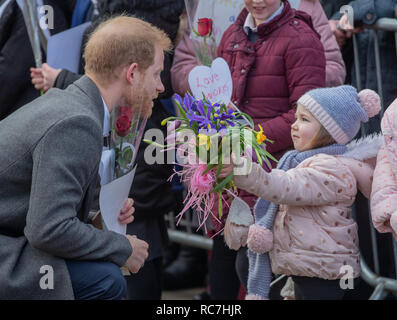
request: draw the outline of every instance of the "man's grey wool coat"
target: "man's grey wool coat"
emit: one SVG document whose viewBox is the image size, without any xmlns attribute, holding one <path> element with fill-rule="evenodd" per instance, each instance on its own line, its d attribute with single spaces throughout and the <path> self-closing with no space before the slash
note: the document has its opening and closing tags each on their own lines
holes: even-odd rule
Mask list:
<svg viewBox="0 0 397 320">
<path fill-rule="evenodd" d="M 0 122 L 0 299 L 74 299 L 71 282 L 65 260 L 110 261 L 121 267 L 131 254 L 132 249 L 126 237 L 110 231 L 98 230 L 88 223 L 88 214 L 98 175 L 98 168 L 102 150 L 104 108 L 99 90 L 90 78 L 84 76 L 65 90 L 52 89 L 44 95 L 21 108 Z M 40 285 L 49 284 L 47 276 L 51 275 L 43 267 L 49 266 L 53 268 L 54 289 L 42 289 Z"/>
</svg>

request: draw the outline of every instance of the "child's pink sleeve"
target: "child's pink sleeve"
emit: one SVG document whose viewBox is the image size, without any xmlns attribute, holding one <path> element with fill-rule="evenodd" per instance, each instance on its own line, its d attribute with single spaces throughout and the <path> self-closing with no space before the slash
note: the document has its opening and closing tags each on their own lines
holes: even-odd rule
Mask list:
<svg viewBox="0 0 397 320">
<path fill-rule="evenodd" d="M 397 239 L 397 186 L 396 179 L 393 173 L 391 164 L 389 160 L 384 146 L 382 146 L 377 157 L 377 163 L 374 174 L 371 197 L 371 214 L 374 227 L 381 233 L 392 232 L 394 237 Z"/>
<path fill-rule="evenodd" d="M 353 203 L 356 190 L 356 185 L 355 178 L 347 167 L 343 166 L 337 161 L 335 157 L 324 155 L 319 155 L 306 160 L 307 166 L 299 167 L 285 171 L 274 168 L 269 174 L 257 164 L 253 164 L 252 170 L 248 176 L 236 176 L 234 180 L 236 184 L 236 186 L 266 200 L 279 204 L 298 206 L 313 206 L 326 205 L 331 203 L 340 202 Z"/>
<path fill-rule="evenodd" d="M 173 89 L 178 94 L 183 96 L 187 91 L 190 91 L 188 80 L 189 73 L 194 67 L 198 65 L 197 60 L 194 49 L 194 45 L 189 35 L 188 28 L 184 34 L 175 51 L 173 63 L 171 70 L 171 78 Z"/>
</svg>

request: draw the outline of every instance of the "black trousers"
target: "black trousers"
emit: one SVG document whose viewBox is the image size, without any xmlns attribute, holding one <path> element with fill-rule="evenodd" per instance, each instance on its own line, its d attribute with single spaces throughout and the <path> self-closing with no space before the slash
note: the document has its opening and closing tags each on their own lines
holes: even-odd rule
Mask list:
<svg viewBox="0 0 397 320">
<path fill-rule="evenodd" d="M 126 300 L 161 300 L 162 290 L 162 256 L 149 261 L 145 262 L 144 266 L 139 270 L 137 274 L 133 274 L 125 277 L 127 284 L 127 291 Z"/>
<path fill-rule="evenodd" d="M 340 286 L 340 280 L 327 280 L 318 278 L 314 278 L 297 276 L 291 276 L 294 282 L 295 298 L 297 300 L 342 300 L 349 291 L 351 289 L 342 289 Z M 358 279 L 354 279 L 354 288 L 357 288 Z"/>
<path fill-rule="evenodd" d="M 215 236 L 213 239 L 213 244 L 209 266 L 209 272 L 210 292 L 211 300 L 235 300 L 237 299 L 240 286 L 240 282 L 235 269 L 235 264 L 237 252 L 228 248 L 224 241 L 223 236 Z"/>
</svg>

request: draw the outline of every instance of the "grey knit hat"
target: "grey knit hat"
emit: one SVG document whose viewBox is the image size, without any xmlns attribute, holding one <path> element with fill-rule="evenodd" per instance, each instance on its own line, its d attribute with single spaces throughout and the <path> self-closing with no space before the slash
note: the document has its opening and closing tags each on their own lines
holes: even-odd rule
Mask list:
<svg viewBox="0 0 397 320">
<path fill-rule="evenodd" d="M 346 85 L 336 87 L 313 89 L 306 93 L 298 100 L 298 104 L 302 105 L 313 114 L 314 117 L 318 120 L 334 139 L 338 144 L 346 144 L 356 135 L 360 128 L 361 122 L 367 122 L 368 119 L 378 114 L 381 108 L 379 95 L 375 91 L 368 89 L 362 90 L 359 94 L 353 86 Z"/>
</svg>

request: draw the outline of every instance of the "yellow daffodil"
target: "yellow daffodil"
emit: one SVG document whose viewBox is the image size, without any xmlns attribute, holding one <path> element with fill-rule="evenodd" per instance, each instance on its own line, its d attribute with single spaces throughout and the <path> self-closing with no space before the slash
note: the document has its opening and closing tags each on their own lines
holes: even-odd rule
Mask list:
<svg viewBox="0 0 397 320">
<path fill-rule="evenodd" d="M 230 183 L 230 187 L 233 188 L 234 192 L 237 193 L 237 189 L 236 184 L 235 186 L 233 179 Z"/>
<path fill-rule="evenodd" d="M 210 137 L 202 133 L 199 133 L 198 136 L 199 142 L 199 146 L 204 145 L 206 145 L 206 149 L 209 150 L 210 148 Z"/>
<path fill-rule="evenodd" d="M 260 130 L 259 132 L 256 132 L 256 140 L 259 145 L 263 143 L 266 139 L 267 138 L 266 135 L 263 134 L 263 127 L 262 129 L 261 125 L 259 125 L 257 126 L 261 129 Z"/>
</svg>

